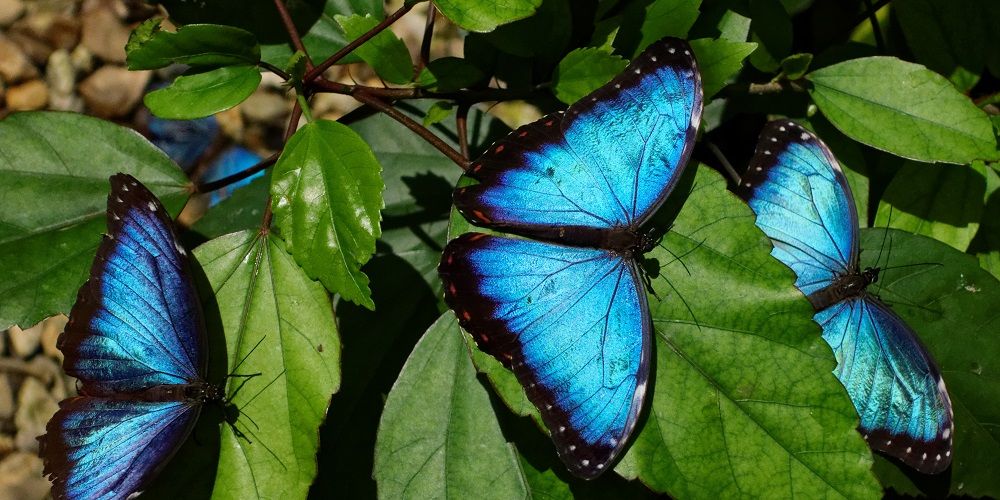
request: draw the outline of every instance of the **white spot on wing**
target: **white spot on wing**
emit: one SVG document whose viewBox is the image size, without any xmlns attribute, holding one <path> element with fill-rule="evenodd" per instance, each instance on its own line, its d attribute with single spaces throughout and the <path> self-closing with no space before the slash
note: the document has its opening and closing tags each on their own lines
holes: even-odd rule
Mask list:
<svg viewBox="0 0 1000 500">
<path fill-rule="evenodd" d="M 906 454 L 908 454 L 912 452 L 912 447 L 907 447 L 905 451 Z"/>
<path fill-rule="evenodd" d="M 951 434 L 951 429 L 949 428 L 950 429 L 945 429 L 942 435 L 945 439 L 949 438 Z"/>
<path fill-rule="evenodd" d="M 156 210 L 156 206 L 154 202 L 150 201 L 149 201 L 147 205 L 150 210 L 155 212 Z"/>
<path fill-rule="evenodd" d="M 568 448 L 569 451 L 574 451 L 576 450 L 576 446 L 574 445 L 569 445 Z"/>
<path fill-rule="evenodd" d="M 176 249 L 180 255 L 185 256 L 187 255 L 185 250 L 179 243 L 175 241 L 174 245 Z"/>
<path fill-rule="evenodd" d="M 808 133 L 804 132 L 800 135 L 801 140 L 808 140 L 810 136 L 809 135 Z"/>
<path fill-rule="evenodd" d="M 581 465 L 586 466 L 584 467 L 589 466 L 590 462 L 589 460 L 585 459 L 581 461 Z"/>
</svg>

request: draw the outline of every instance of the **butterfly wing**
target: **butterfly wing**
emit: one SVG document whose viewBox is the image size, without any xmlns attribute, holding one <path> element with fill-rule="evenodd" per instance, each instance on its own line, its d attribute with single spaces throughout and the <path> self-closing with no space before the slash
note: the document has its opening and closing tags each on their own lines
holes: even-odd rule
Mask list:
<svg viewBox="0 0 1000 500">
<path fill-rule="evenodd" d="M 451 241 L 445 249 L 439 270 L 445 285 L 445 298 L 458 317 L 461 325 L 474 337 L 481 348 L 511 367 L 531 400 L 539 410 L 563 461 L 574 474 L 588 478 L 599 476 L 620 453 L 635 426 L 642 405 L 648 375 L 652 326 L 645 295 L 633 262 L 606 250 L 567 247 L 534 241 L 468 233 Z"/>
<path fill-rule="evenodd" d="M 167 212 L 156 197 L 131 176 L 119 174 L 112 177 L 107 212 L 108 233 L 100 245 L 88 281 L 81 287 L 64 333 L 59 339 L 59 347 L 65 356 L 65 372 L 81 380 L 81 392 L 92 396 L 137 392 L 155 385 L 192 383 L 201 379 L 205 369 L 204 330 L 200 307 L 188 269 L 186 253 L 176 239 Z"/>
<path fill-rule="evenodd" d="M 702 87 L 698 70 L 689 46 L 682 40 L 666 38 L 651 45 L 612 81 L 570 106 L 566 112 L 552 114 L 516 130 L 494 144 L 469 169 L 467 174 L 480 183 L 455 190 L 455 205 L 474 224 L 550 240 L 554 226 L 607 229 L 613 227 L 637 227 L 657 209 L 676 183 L 691 154 L 702 111 Z"/>
<path fill-rule="evenodd" d="M 772 240 L 774 247 L 771 254 L 793 269 L 797 275 L 796 286 L 808 296 L 831 284 L 835 278 L 856 270 L 859 250 L 858 223 L 852 194 L 839 164 L 826 146 L 814 135 L 791 121 L 783 120 L 769 123 L 762 133 L 754 157 L 738 191 L 757 215 L 756 223 Z"/>
<path fill-rule="evenodd" d="M 46 426 L 47 433 L 41 443 L 41 453 L 45 461 L 45 471 L 53 483 L 54 498 L 87 499 L 125 498 L 142 488 L 173 455 L 193 428 L 200 410 L 200 404 L 192 402 L 156 402 L 90 397 L 76 397 L 62 401 L 59 409 Z"/>
<path fill-rule="evenodd" d="M 953 414 L 949 397 L 938 369 L 911 329 L 887 307 L 871 296 L 864 295 L 846 299 L 816 314 L 815 319 L 823 328 L 824 339 L 833 347 L 838 363 L 835 373 L 846 388 L 861 418 L 860 429 L 872 447 L 890 454 L 923 473 L 937 473 L 947 468 L 951 461 Z"/>
</svg>

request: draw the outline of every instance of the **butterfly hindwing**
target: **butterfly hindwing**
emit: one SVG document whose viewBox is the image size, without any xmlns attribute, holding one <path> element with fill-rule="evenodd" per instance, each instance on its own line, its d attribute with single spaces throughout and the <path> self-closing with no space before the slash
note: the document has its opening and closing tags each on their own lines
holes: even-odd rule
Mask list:
<svg viewBox="0 0 1000 500">
<path fill-rule="evenodd" d="M 165 208 L 143 185 L 130 176 L 119 174 L 111 178 L 112 188 L 108 198 L 108 234 L 101 243 L 88 281 L 80 290 L 64 334 L 60 337 L 59 346 L 65 356 L 64 366 L 69 374 L 81 380 L 83 394 L 94 395 L 135 392 L 155 385 L 190 383 L 200 379 L 205 369 L 204 333 L 199 303 L 187 267 L 187 256 L 176 239 Z"/>
<path fill-rule="evenodd" d="M 444 282 L 446 299 L 458 317 L 461 325 L 474 337 L 481 348 L 511 367 L 531 400 L 538 407 L 564 462 L 577 476 L 596 477 L 618 456 L 635 425 L 642 403 L 648 376 L 652 329 L 646 296 L 633 262 L 606 250 L 568 247 L 527 240 L 468 233 L 451 241 L 445 249 L 439 270 Z"/>
<path fill-rule="evenodd" d="M 898 458 L 923 473 L 939 473 L 950 465 L 954 429 L 951 403 L 940 373 L 911 329 L 892 311 L 873 297 L 865 295 L 846 299 L 816 314 L 815 319 L 823 328 L 824 339 L 833 347 L 838 363 L 835 373 L 847 389 L 861 419 L 860 429 L 871 446 Z"/>
<path fill-rule="evenodd" d="M 455 196 L 456 207 L 474 224 L 529 236 L 546 235 L 552 226 L 607 229 L 613 227 L 637 227 L 656 211 L 676 183 L 690 156 L 702 111 L 702 93 L 700 76 L 689 46 L 681 40 L 666 38 L 651 45 L 612 81 L 570 106 L 566 111 L 552 114 L 514 131 L 496 143 L 471 166 L 467 174 L 480 184 L 456 189 Z"/>
<path fill-rule="evenodd" d="M 809 295 L 831 284 L 836 277 L 856 268 L 859 245 L 857 215 L 850 189 L 838 163 L 828 149 L 810 132 L 788 120 L 769 123 L 762 132 L 759 144 L 738 192 L 747 202 L 757 215 L 757 224 L 774 242 L 773 255 L 794 270 L 797 276 L 796 286 L 805 294 Z"/>
<path fill-rule="evenodd" d="M 90 499 L 124 498 L 143 487 L 173 455 L 195 424 L 201 405 L 184 402 L 156 402 L 90 397 L 76 397 L 60 402 L 60 408 L 48 423 L 40 452 L 45 459 L 45 468 L 53 483 L 55 498 Z"/>
</svg>

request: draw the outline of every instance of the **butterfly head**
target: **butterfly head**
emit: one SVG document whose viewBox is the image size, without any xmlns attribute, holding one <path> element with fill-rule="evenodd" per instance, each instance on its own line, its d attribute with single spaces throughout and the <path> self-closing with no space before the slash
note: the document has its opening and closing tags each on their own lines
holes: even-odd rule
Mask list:
<svg viewBox="0 0 1000 500">
<path fill-rule="evenodd" d="M 860 274 L 864 279 L 864 286 L 867 286 L 877 282 L 881 268 L 879 267 L 868 267 Z"/>
<path fill-rule="evenodd" d="M 199 383 L 184 386 L 185 396 L 186 399 L 196 401 L 203 403 L 213 403 L 223 401 L 225 398 L 222 388 L 218 385 L 206 383 Z"/>
</svg>

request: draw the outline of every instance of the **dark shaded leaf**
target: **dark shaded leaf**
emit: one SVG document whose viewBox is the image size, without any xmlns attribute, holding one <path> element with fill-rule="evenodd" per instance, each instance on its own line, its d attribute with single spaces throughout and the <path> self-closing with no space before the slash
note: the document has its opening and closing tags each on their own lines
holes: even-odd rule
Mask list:
<svg viewBox="0 0 1000 500">
<path fill-rule="evenodd" d="M 175 63 L 201 67 L 216 67 L 234 65 L 257 64 L 260 59 L 260 49 L 253 34 L 244 30 L 230 26 L 205 24 L 183 26 L 174 33 L 159 29 L 160 20 L 154 19 L 144 23 L 133 31 L 126 47 L 126 62 L 129 70 L 158 69 Z"/>
</svg>

